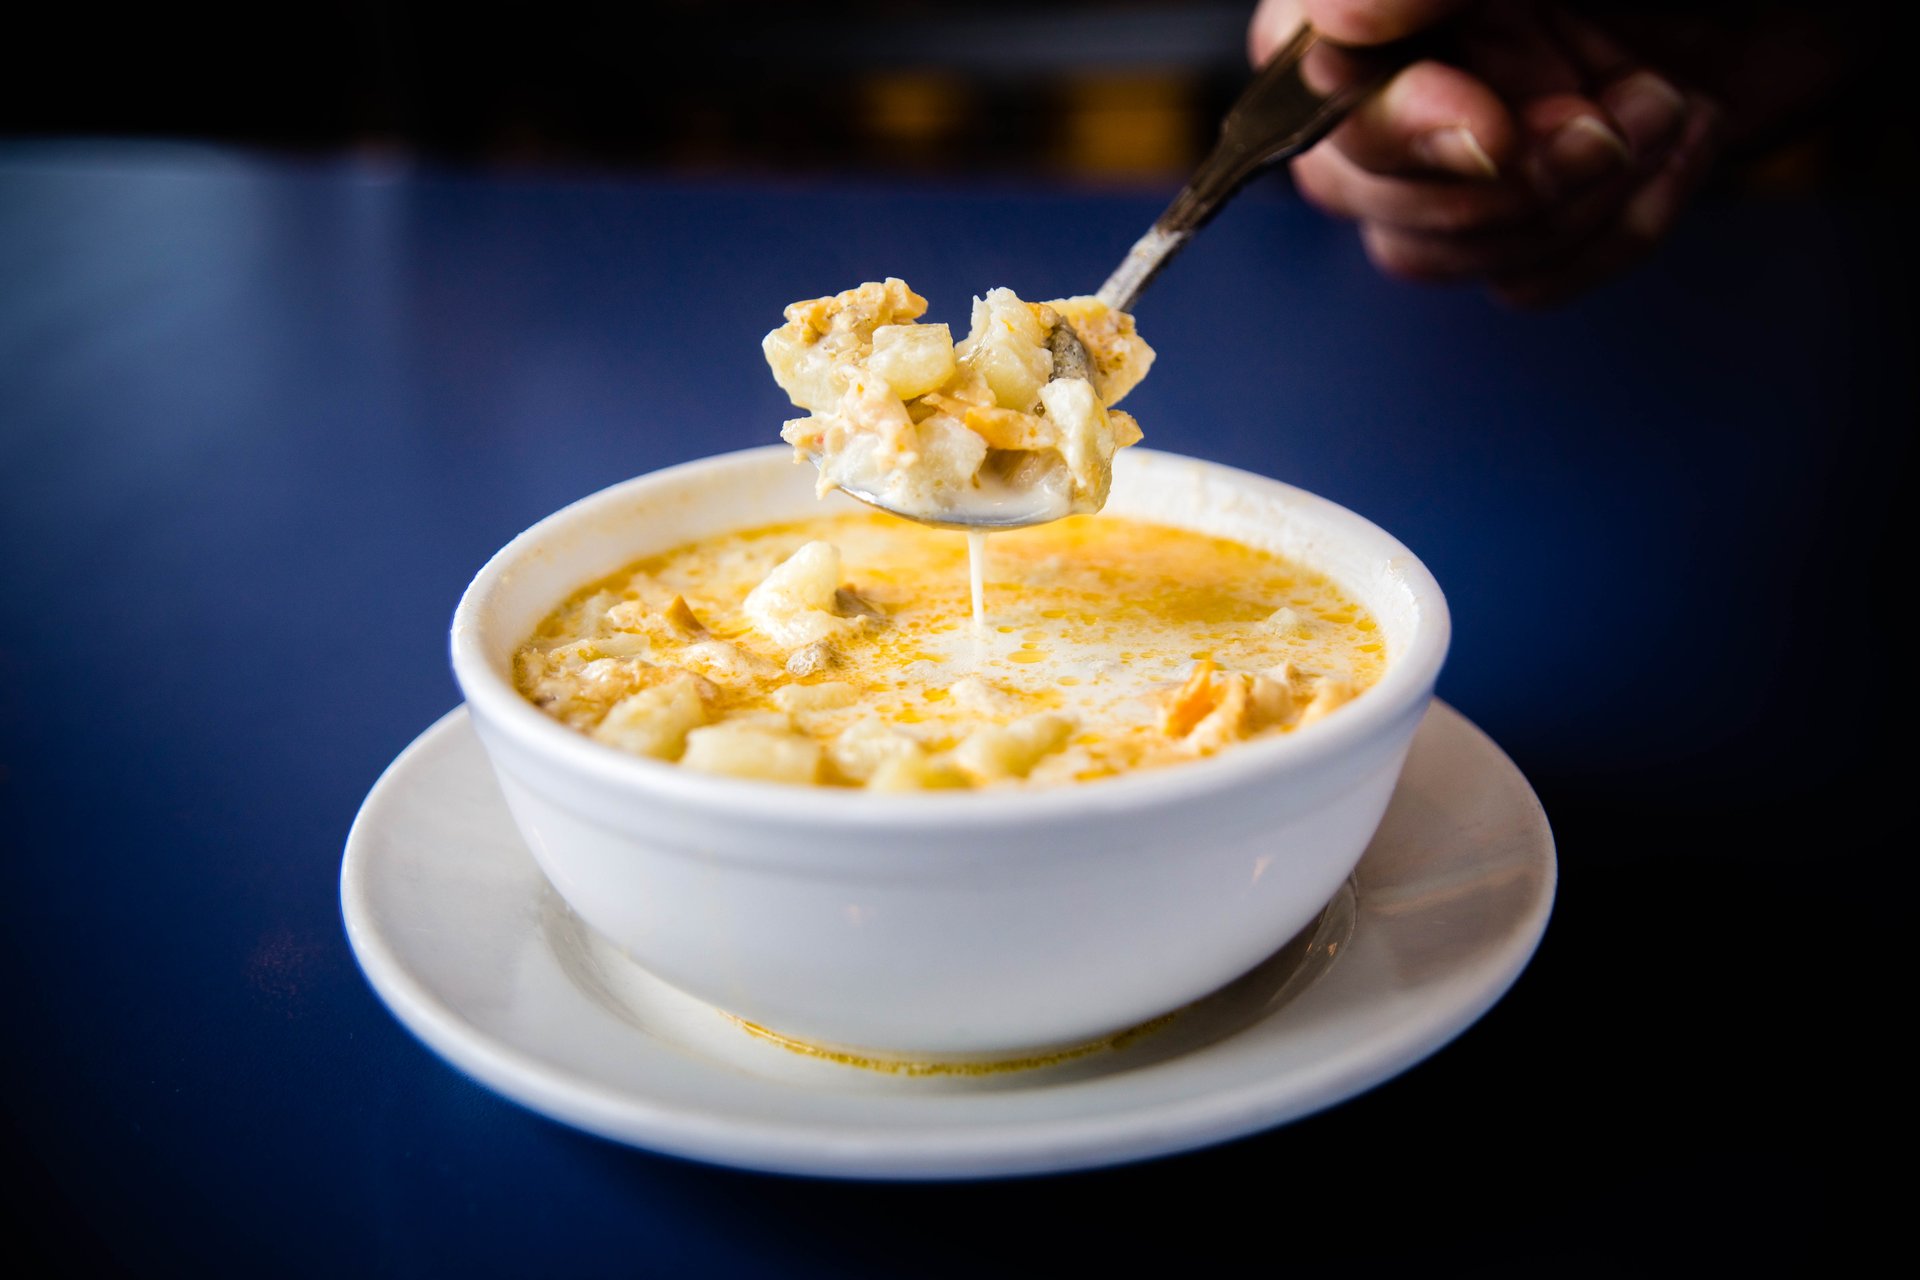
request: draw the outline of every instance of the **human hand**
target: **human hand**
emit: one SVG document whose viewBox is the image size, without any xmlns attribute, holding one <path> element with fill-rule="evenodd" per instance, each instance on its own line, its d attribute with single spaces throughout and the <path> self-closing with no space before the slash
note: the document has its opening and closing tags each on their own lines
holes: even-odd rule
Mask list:
<svg viewBox="0 0 1920 1280">
<path fill-rule="evenodd" d="M 1329 39 L 1351 44 L 1379 44 L 1434 28 L 1435 57 L 1414 63 L 1351 114 L 1327 140 L 1292 162 L 1296 184 L 1306 198 L 1326 212 L 1356 221 L 1369 257 L 1384 273 L 1416 281 L 1486 283 L 1497 297 L 1520 306 L 1553 306 L 1626 269 L 1663 240 L 1713 163 L 1720 133 L 1721 107 L 1704 93 L 1678 87 L 1600 27 L 1559 0 L 1262 0 L 1249 28 L 1249 49 L 1258 65 L 1308 19 Z"/>
</svg>

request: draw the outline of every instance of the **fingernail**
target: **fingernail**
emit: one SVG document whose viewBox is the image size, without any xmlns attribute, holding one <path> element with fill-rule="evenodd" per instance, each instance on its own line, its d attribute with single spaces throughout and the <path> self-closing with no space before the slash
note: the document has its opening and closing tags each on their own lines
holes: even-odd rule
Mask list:
<svg viewBox="0 0 1920 1280">
<path fill-rule="evenodd" d="M 1615 119 L 1636 156 L 1643 156 L 1677 133 L 1686 113 L 1686 99 L 1674 86 L 1653 72 L 1639 72 L 1615 84 L 1602 94 L 1602 103 Z"/>
<path fill-rule="evenodd" d="M 1542 150 L 1541 161 L 1549 184 L 1556 193 L 1583 187 L 1605 175 L 1625 168 L 1631 161 L 1631 152 L 1626 141 L 1594 115 L 1581 115 L 1564 124 L 1549 137 Z"/>
<path fill-rule="evenodd" d="M 1499 168 L 1466 125 L 1454 125 L 1431 130 L 1413 138 L 1410 145 L 1411 152 L 1422 164 L 1471 177 L 1498 178 Z"/>
</svg>

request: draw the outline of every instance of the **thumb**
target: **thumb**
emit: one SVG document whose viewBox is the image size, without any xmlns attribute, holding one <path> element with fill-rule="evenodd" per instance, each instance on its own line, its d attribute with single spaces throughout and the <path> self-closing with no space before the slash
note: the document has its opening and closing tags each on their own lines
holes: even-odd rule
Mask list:
<svg viewBox="0 0 1920 1280">
<path fill-rule="evenodd" d="M 1248 27 L 1248 53 L 1251 64 L 1257 68 L 1263 66 L 1283 44 L 1293 36 L 1304 19 L 1301 0 L 1261 0 Z"/>
<path fill-rule="evenodd" d="M 1298 0 L 1295 6 L 1325 36 L 1341 43 L 1363 45 L 1386 43 L 1426 30 L 1466 7 L 1472 0 Z"/>
</svg>

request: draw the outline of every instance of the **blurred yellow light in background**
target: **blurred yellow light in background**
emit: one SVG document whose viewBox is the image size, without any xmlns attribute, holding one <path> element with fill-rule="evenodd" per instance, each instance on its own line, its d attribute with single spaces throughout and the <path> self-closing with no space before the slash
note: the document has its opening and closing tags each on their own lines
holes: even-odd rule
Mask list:
<svg viewBox="0 0 1920 1280">
<path fill-rule="evenodd" d="M 965 121 L 971 108 L 965 83 L 956 76 L 920 71 L 873 74 L 865 78 L 861 87 L 861 114 L 866 129 L 876 138 L 912 149 L 932 147 L 955 132 Z"/>
<path fill-rule="evenodd" d="M 1189 171 L 1198 159 L 1193 142 L 1190 80 L 1182 75 L 1150 72 L 1078 73 L 1062 84 L 1062 116 L 1058 138 L 1061 165 L 1066 169 L 1096 176 L 1157 177 Z"/>
</svg>

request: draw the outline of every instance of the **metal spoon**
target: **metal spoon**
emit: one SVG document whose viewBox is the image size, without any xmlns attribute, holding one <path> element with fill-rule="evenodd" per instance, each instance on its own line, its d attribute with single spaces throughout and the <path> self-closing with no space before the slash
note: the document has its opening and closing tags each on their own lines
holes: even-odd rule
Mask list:
<svg viewBox="0 0 1920 1280">
<path fill-rule="evenodd" d="M 1113 310 L 1130 312 L 1140 293 L 1181 248 L 1260 170 L 1306 151 L 1333 129 L 1352 109 L 1412 60 L 1416 49 L 1408 42 L 1359 50 L 1321 39 L 1313 28 L 1305 25 L 1265 64 L 1225 116 L 1216 145 L 1170 205 L 1133 247 L 1098 291 L 1097 297 Z M 1070 495 L 1048 490 L 996 492 L 937 513 L 901 511 L 877 495 L 840 485 L 851 496 L 884 511 L 936 527 L 967 530 L 1005 530 L 1049 522 L 1071 514 Z M 1048 334 L 1055 379 L 1087 376 L 1091 366 L 1087 351 L 1064 320 Z M 816 468 L 823 463 L 819 453 L 810 453 Z"/>
</svg>

